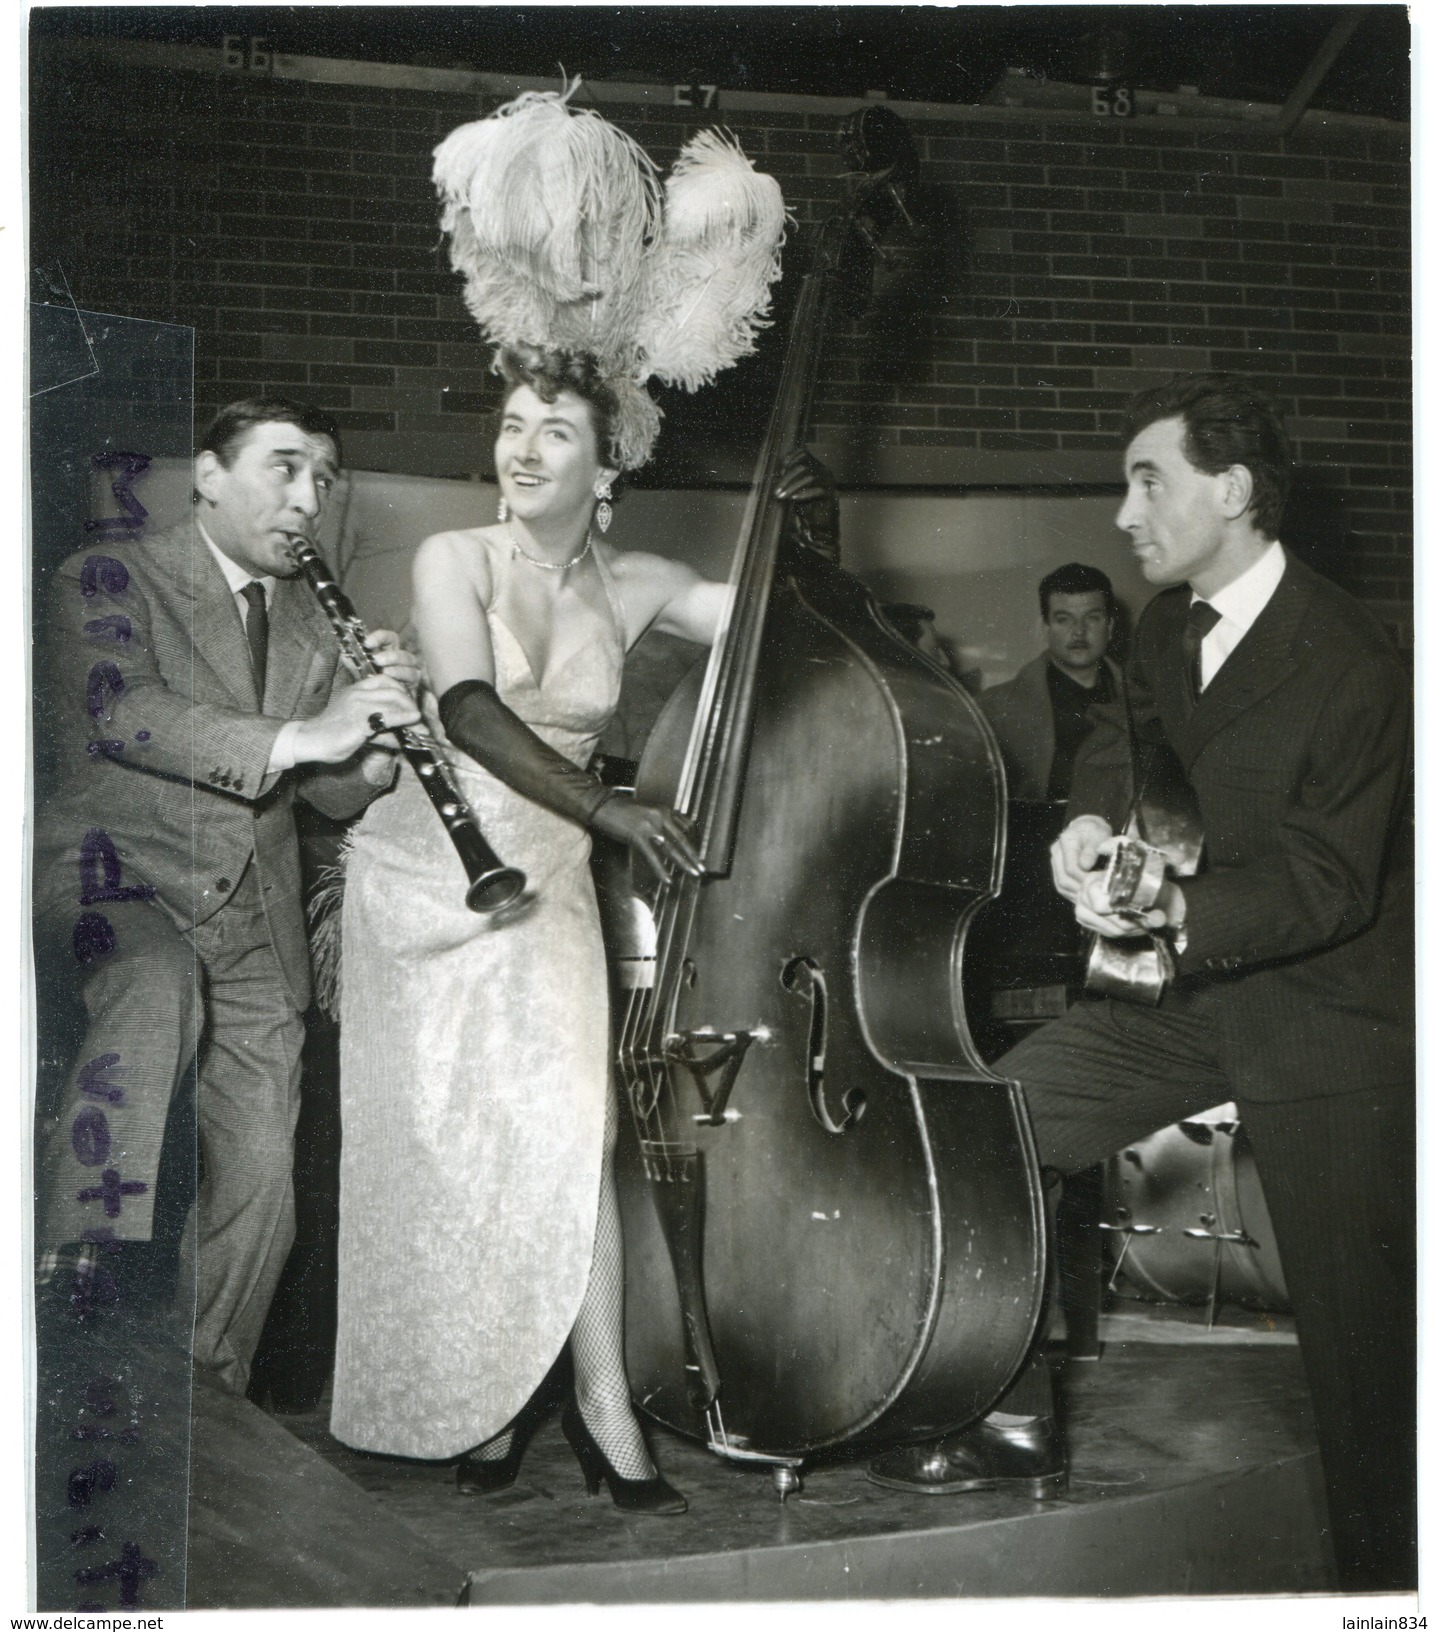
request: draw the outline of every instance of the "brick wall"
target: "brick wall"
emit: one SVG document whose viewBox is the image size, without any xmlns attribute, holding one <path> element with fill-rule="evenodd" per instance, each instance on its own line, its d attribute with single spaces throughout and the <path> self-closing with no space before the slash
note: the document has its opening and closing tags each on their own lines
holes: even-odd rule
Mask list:
<svg viewBox="0 0 1438 1632">
<path fill-rule="evenodd" d="M 1158 128 L 976 110 L 910 121 L 921 151 L 928 236 L 881 267 L 879 323 L 843 323 L 828 345 L 813 434 L 847 483 L 1042 485 L 1115 479 L 1118 412 L 1129 392 L 1179 368 L 1231 368 L 1262 377 L 1288 412 L 1304 473 L 1286 530 L 1401 631 L 1411 615 L 1411 403 L 1407 127 L 1311 116 L 1290 136 Z M 448 130 L 494 105 L 474 93 L 322 83 L 107 59 L 37 44 L 32 70 L 32 261 L 60 260 L 80 306 L 194 326 L 196 414 L 258 389 L 301 395 L 336 411 L 353 465 L 439 475 L 487 467 L 488 358 L 449 273 L 428 175 L 431 149 Z M 840 104 L 723 113 L 750 155 L 779 179 L 800 223 L 791 261 L 838 192 Z M 665 396 L 670 422 L 655 480 L 741 477 L 773 373 L 771 353 L 690 404 Z M 678 108 L 606 107 L 663 164 L 706 118 Z"/>
</svg>

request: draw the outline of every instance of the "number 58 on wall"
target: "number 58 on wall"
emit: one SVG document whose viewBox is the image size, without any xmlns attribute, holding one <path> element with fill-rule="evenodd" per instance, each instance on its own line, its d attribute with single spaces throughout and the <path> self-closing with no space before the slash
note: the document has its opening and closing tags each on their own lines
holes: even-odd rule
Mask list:
<svg viewBox="0 0 1438 1632">
<path fill-rule="evenodd" d="M 1091 113 L 1096 116 L 1123 118 L 1133 117 L 1136 112 L 1136 103 L 1133 91 L 1127 87 L 1095 85 L 1091 89 Z"/>
</svg>

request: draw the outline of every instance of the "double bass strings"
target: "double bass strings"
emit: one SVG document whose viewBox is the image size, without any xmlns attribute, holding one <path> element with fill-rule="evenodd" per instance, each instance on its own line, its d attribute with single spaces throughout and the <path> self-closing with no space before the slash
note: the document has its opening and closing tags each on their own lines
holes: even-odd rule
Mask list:
<svg viewBox="0 0 1438 1632">
<path fill-rule="evenodd" d="M 784 453 L 798 443 L 817 365 L 818 348 L 792 345 L 792 335 L 809 333 L 828 302 L 831 279 L 824 275 L 837 265 L 838 247 L 827 230 L 817 244 L 814 264 L 802 281 L 774 410 L 766 428 L 729 577 L 731 593 L 711 652 L 674 803 L 696 826 L 702 863 L 722 868 L 729 835 L 716 835 L 714 819 L 723 772 L 744 756 L 723 729 L 735 715 L 734 692 L 752 681 L 782 531 L 771 491 Z M 656 930 L 654 972 L 649 986 L 631 991 L 619 1048 L 619 1064 L 641 1140 L 682 1149 L 681 1130 L 665 1127 L 674 1113 L 672 1084 L 661 1035 L 677 1003 L 682 948 L 688 939 L 680 920 L 693 917 L 692 893 L 701 882 L 686 878 L 660 884 L 653 911 Z"/>
<path fill-rule="evenodd" d="M 675 807 L 695 820 L 699 828 L 701 860 L 708 860 L 708 823 L 701 808 L 720 753 L 716 731 L 729 715 L 728 699 L 740 678 L 752 667 L 752 648 L 762 637 L 765 611 L 780 534 L 771 493 L 781 458 L 799 439 L 802 426 L 799 414 L 782 412 L 786 404 L 807 402 L 817 361 L 809 348 L 790 346 L 786 353 L 774 412 L 766 429 L 729 574 L 730 597 L 711 651 L 676 795 Z M 825 281 L 811 272 L 804 277 L 791 332 L 806 333 L 826 295 Z"/>
</svg>

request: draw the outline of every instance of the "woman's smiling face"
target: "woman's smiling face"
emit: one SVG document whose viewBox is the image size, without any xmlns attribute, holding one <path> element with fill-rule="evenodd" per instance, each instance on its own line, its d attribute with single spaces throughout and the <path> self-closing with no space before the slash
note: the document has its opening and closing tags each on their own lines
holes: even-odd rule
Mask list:
<svg viewBox="0 0 1438 1632">
<path fill-rule="evenodd" d="M 599 460 L 596 433 L 590 406 L 581 396 L 569 391 L 560 392 L 553 402 L 545 402 L 529 385 L 520 385 L 509 395 L 502 412 L 494 453 L 499 484 L 512 516 L 523 522 L 552 526 L 586 520 L 595 502 L 595 484 L 602 474 L 614 474 Z"/>
</svg>

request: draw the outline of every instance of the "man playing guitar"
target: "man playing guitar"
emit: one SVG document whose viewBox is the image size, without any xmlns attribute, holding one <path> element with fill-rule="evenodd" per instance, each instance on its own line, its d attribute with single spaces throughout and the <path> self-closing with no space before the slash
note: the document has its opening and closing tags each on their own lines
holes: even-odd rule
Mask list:
<svg viewBox="0 0 1438 1632">
<path fill-rule="evenodd" d="M 1408 677 L 1385 632 L 1357 601 L 1286 552 L 1276 536 L 1289 481 L 1290 450 L 1278 413 L 1243 379 L 1183 376 L 1139 396 L 1129 407 L 1121 528 L 1129 533 L 1145 579 L 1161 588 L 1137 627 L 1128 681 L 1131 721 L 1110 710 L 1079 753 L 1066 827 L 1052 849 L 1054 881 L 1082 925 L 1108 941 L 1134 937 L 1134 915 L 1111 910 L 1104 867 L 1132 795 L 1131 741 L 1167 743 L 1192 784 L 1204 828 L 1206 867 L 1194 877 L 1164 879 L 1142 921 L 1169 941 L 1176 977 L 1155 1005 L 1089 999 L 1017 1046 L 995 1068 L 1023 1085 L 1043 1163 L 1074 1174 L 1156 1128 L 1223 1101 L 1237 1101 L 1259 1165 L 1291 1296 L 1314 1408 L 1341 1584 L 1348 1592 L 1416 1587 L 1414 1055 L 1411 836 L 1405 811 L 1410 751 Z M 1045 1367 L 1034 1359 L 988 1418 L 939 1442 L 886 1454 L 870 1470 L 879 1483 L 933 1494 L 1006 1485 L 1049 1496 L 1063 1487 L 1066 1467 Z"/>
</svg>

